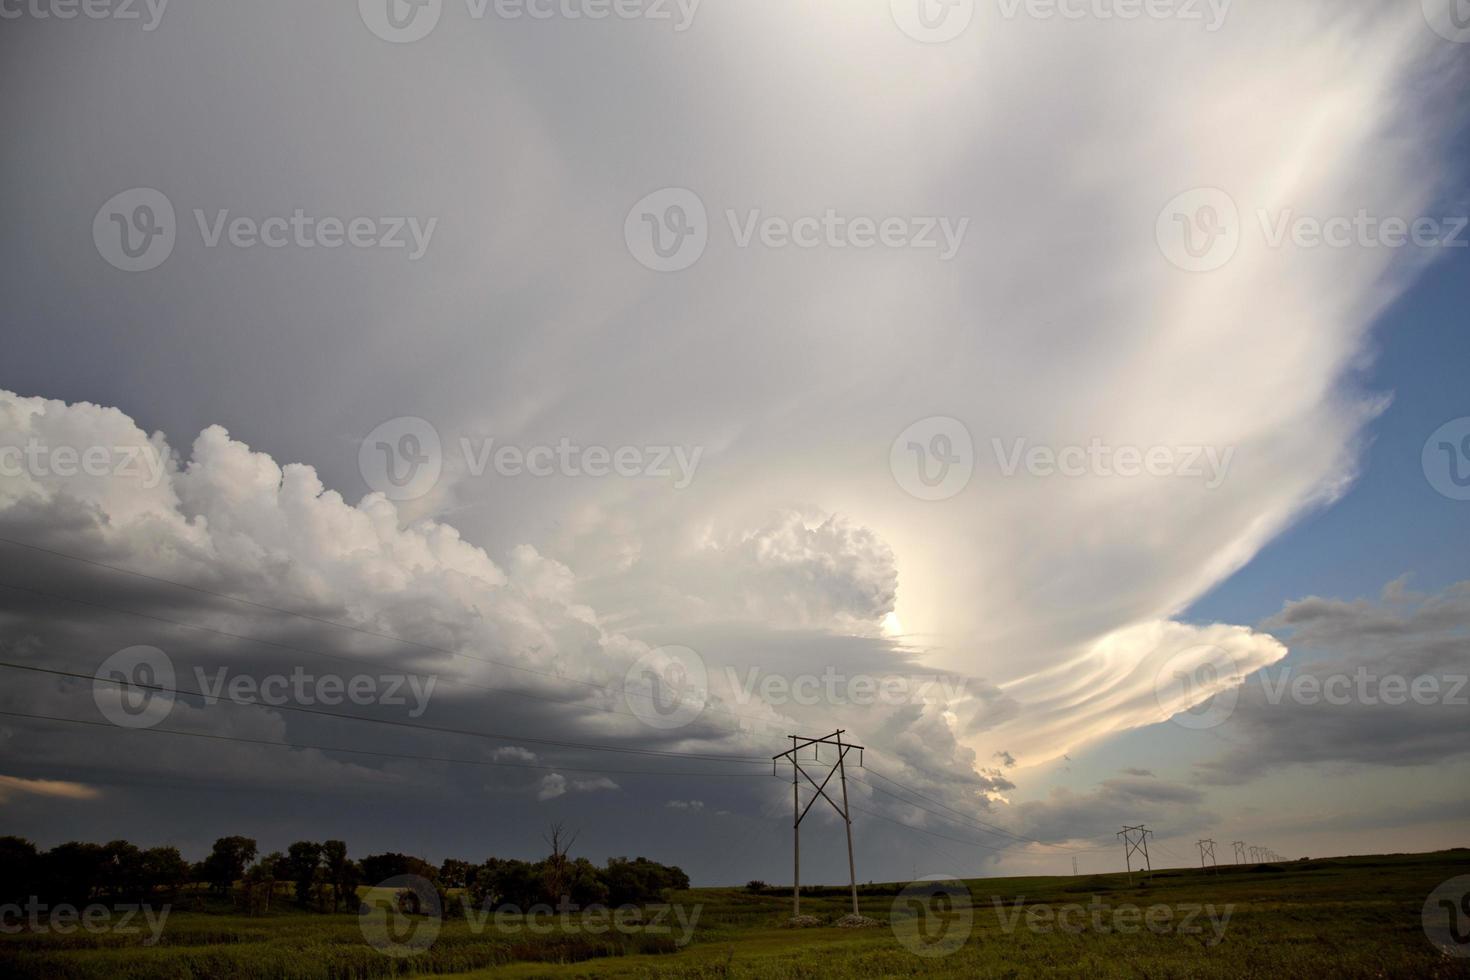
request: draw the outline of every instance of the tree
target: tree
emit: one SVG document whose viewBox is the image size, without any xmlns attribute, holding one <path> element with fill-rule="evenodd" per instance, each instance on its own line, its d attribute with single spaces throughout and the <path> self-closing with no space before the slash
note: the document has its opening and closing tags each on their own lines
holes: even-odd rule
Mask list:
<svg viewBox="0 0 1470 980">
<path fill-rule="evenodd" d="M 296 903 L 303 908 L 310 906 L 313 886 L 317 879 L 317 872 L 322 860 L 323 844 L 305 841 L 299 841 L 290 845 L 287 854 L 287 864 L 291 877 L 295 884 Z"/>
<path fill-rule="evenodd" d="M 665 891 L 688 889 L 689 878 L 679 867 L 663 865 L 643 857 L 638 857 L 630 861 L 625 858 L 609 858 L 603 878 L 609 889 L 609 901 L 617 905 L 662 901 Z"/>
<path fill-rule="evenodd" d="M 322 845 L 326 876 L 332 890 L 332 900 L 331 911 L 335 913 L 346 895 L 355 894 L 358 882 L 359 874 L 357 865 L 347 858 L 347 846 L 343 841 L 329 840 Z M 348 903 L 349 909 L 354 908 L 353 903 Z"/>
<path fill-rule="evenodd" d="M 279 852 L 272 852 L 253 865 L 243 876 L 248 908 L 252 915 L 269 911 L 277 880 L 287 871 L 287 858 Z"/>
<path fill-rule="evenodd" d="M 391 878 L 412 875 L 424 878 L 437 883 L 438 869 L 420 858 L 395 852 L 365 856 L 360 863 L 363 878 L 369 883 L 376 885 Z"/>
<path fill-rule="evenodd" d="M 606 904 L 610 893 L 601 870 L 589 860 L 585 858 L 578 858 L 570 863 L 566 870 L 566 894 L 572 903 L 580 907 Z"/>
<path fill-rule="evenodd" d="M 448 858 L 443 861 L 439 870 L 439 881 L 441 886 L 445 888 L 467 888 L 468 879 L 472 866 L 467 862 L 458 859 Z"/>
<path fill-rule="evenodd" d="M 63 901 L 75 904 L 86 904 L 99 894 L 104 876 L 105 853 L 103 848 L 97 844 L 72 841 L 59 845 L 47 852 L 42 859 L 38 891 L 55 901 Z"/>
<path fill-rule="evenodd" d="M 135 845 L 125 840 L 114 840 L 102 846 L 102 857 L 98 892 L 114 898 L 140 898 L 146 890 L 143 865 L 143 852 Z"/>
<path fill-rule="evenodd" d="M 0 904 L 18 903 L 23 904 L 28 897 L 38 892 L 41 860 L 35 845 L 29 840 L 14 836 L 0 837 Z"/>
<path fill-rule="evenodd" d="M 212 892 L 221 895 L 228 894 L 234 882 L 242 878 L 248 865 L 255 859 L 257 852 L 256 840 L 240 836 L 231 836 L 217 839 L 209 856 L 202 864 L 203 877 L 209 884 Z"/>
<path fill-rule="evenodd" d="M 540 902 L 543 898 L 544 878 L 540 867 L 521 860 L 491 858 L 476 869 L 469 886 L 470 897 L 476 906 L 487 909 L 513 905 L 525 909 Z"/>
<path fill-rule="evenodd" d="M 144 851 L 141 858 L 142 876 L 148 891 L 159 889 L 165 892 L 171 900 L 176 898 L 179 890 L 189 879 L 190 867 L 176 847 L 155 847 Z"/>
<path fill-rule="evenodd" d="M 552 823 L 543 839 L 551 847 L 551 854 L 543 863 L 544 886 L 548 898 L 555 902 L 568 895 L 571 875 L 568 853 L 580 832 L 567 832 L 562 822 L 558 821 Z"/>
</svg>

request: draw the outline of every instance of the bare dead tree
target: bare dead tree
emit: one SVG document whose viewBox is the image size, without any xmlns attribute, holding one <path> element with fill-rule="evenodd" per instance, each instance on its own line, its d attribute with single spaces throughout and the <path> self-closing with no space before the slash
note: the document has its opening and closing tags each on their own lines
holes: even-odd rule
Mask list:
<svg viewBox="0 0 1470 980">
<path fill-rule="evenodd" d="M 571 848 L 580 834 L 580 830 L 568 832 L 562 821 L 555 821 L 550 824 L 548 832 L 542 838 L 552 850 L 547 860 L 547 871 L 546 886 L 552 900 L 558 900 L 568 894 L 570 882 L 568 855 Z"/>
</svg>

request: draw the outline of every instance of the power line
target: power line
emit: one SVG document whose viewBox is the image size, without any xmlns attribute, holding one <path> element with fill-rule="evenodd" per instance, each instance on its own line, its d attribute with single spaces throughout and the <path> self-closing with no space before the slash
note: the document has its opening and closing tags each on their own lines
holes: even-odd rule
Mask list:
<svg viewBox="0 0 1470 980">
<path fill-rule="evenodd" d="M 967 828 L 1013 840 L 1016 843 L 1037 844 L 1082 853 L 1096 853 L 1105 850 L 1101 848 L 1079 848 L 1042 841 L 998 828 L 977 819 L 973 819 L 973 827 Z M 903 798 L 856 776 L 850 776 L 851 780 L 868 786 L 875 791 L 897 800 L 902 803 L 952 823 L 963 825 L 959 819 L 948 816 Z M 956 813 L 960 812 L 947 807 Z M 886 778 L 875 772 L 881 778 Z"/>
<path fill-rule="evenodd" d="M 4 582 L 0 582 L 2 588 L 158 622 L 181 628 L 209 633 L 223 637 L 361 666 L 376 666 L 361 658 L 337 654 L 254 636 L 181 621 L 153 614 Z M 551 703 L 590 708 L 597 711 L 637 718 L 634 712 L 599 706 L 579 699 L 558 698 L 510 688 L 481 684 L 459 677 L 449 677 L 451 683 L 467 688 Z M 652 699 L 651 695 L 624 689 L 601 688 L 609 692 L 620 692 L 627 695 Z M 743 729 L 719 728 L 720 731 L 735 734 L 743 733 Z M 506 666 L 497 662 L 486 660 L 481 662 L 498 666 Z M 725 709 L 711 709 L 719 713 Z"/>
<path fill-rule="evenodd" d="M 505 762 L 369 750 L 286 740 L 270 740 L 157 727 L 130 729 L 104 722 L 50 715 L 0 710 L 0 716 L 31 719 L 101 728 L 121 733 L 131 732 L 165 734 L 209 740 L 284 748 L 309 749 L 326 752 L 344 753 L 408 761 L 434 762 L 492 767 L 632 776 L 637 775 L 731 778 L 769 778 L 763 773 L 729 773 L 646 770 L 628 770 Z"/>
<path fill-rule="evenodd" d="M 960 838 L 942 834 L 922 828 L 906 824 L 898 820 L 875 811 L 864 808 L 854 804 L 851 809 L 862 812 L 882 820 L 895 824 L 908 830 L 930 836 L 1000 853 L 1009 850 L 1005 847 L 990 845 L 967 839 Z"/>
<path fill-rule="evenodd" d="M 927 801 L 935 804 L 951 812 L 990 829 L 991 832 L 1011 837 L 1023 842 L 1032 843 L 1069 851 L 1086 852 L 1099 852 L 1108 849 L 1100 848 L 1081 848 L 1045 841 L 1014 832 L 971 816 L 884 775 L 868 767 L 864 767 L 864 771 Z M 909 802 L 907 805 L 918 806 Z M 880 791 L 879 787 L 871 787 Z"/>
<path fill-rule="evenodd" d="M 298 611 L 275 606 L 234 595 L 180 582 L 132 569 L 0 536 L 0 542 L 25 549 L 217 598 L 263 610 L 365 635 L 386 639 L 438 653 L 513 670 L 563 682 L 581 685 L 598 691 L 653 700 L 652 695 L 574 678 L 517 664 L 474 655 L 453 649 Z M 742 718 L 765 725 L 774 725 L 769 719 L 739 714 L 724 708 L 716 708 L 732 718 Z M 506 587 L 521 591 L 513 582 L 506 581 Z"/>
<path fill-rule="evenodd" d="M 203 698 L 207 701 L 222 701 L 269 710 L 290 711 L 304 714 L 446 734 L 466 736 L 514 743 L 523 742 L 583 750 L 646 756 L 766 764 L 769 760 L 756 757 L 679 752 L 648 749 L 621 748 L 598 744 L 574 742 L 521 735 L 511 735 L 430 725 L 399 720 L 327 711 L 302 705 L 272 704 L 231 696 L 222 691 L 216 694 L 181 688 L 170 688 L 142 683 L 135 680 L 125 680 L 4 661 L 0 661 L 0 667 L 97 682 L 111 683 L 122 687 L 173 695 L 183 694 Z"/>
</svg>

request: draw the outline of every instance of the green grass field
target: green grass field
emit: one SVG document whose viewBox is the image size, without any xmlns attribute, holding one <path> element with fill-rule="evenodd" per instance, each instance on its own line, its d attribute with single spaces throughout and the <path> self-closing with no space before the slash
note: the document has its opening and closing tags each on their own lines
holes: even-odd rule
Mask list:
<svg viewBox="0 0 1470 980">
<path fill-rule="evenodd" d="M 860 897 L 862 912 L 882 925 L 848 930 L 830 925 L 850 910 L 844 890 L 826 888 L 803 897 L 803 910 L 825 924 L 802 929 L 790 926 L 790 896 L 731 889 L 696 889 L 671 895 L 672 910 L 647 909 L 644 922 L 615 929 L 573 913 L 564 921 L 509 917 L 476 925 L 456 910 L 441 925 L 432 945 L 415 955 L 394 957 L 368 944 L 356 914 L 322 915 L 280 911 L 253 917 L 203 911 L 173 911 L 154 945 L 145 945 L 148 934 L 22 932 L 0 938 L 0 976 L 23 978 L 175 978 L 189 980 L 239 977 L 326 980 L 398 976 L 700 978 L 925 977 L 1470 977 L 1470 957 L 1453 957 L 1436 948 L 1422 929 L 1421 910 L 1432 889 L 1449 878 L 1470 874 L 1470 850 L 1432 854 L 1346 858 L 1200 871 L 1162 871 L 1129 884 L 1123 875 L 972 880 L 970 909 L 940 906 L 943 917 L 915 918 L 921 908 L 898 899 L 902 885 L 864 887 Z M 1152 929 L 1141 920 L 1152 909 Z"/>
</svg>

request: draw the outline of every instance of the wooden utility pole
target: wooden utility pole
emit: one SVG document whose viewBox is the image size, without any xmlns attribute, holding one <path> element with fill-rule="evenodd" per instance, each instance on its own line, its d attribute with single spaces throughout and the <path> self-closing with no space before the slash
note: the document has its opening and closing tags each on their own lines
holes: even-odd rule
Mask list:
<svg viewBox="0 0 1470 980">
<path fill-rule="evenodd" d="M 793 848 L 794 864 L 793 887 L 793 917 L 800 916 L 800 824 L 819 797 L 825 799 L 843 819 L 846 828 L 852 913 L 859 916 L 852 837 L 852 825 L 845 776 L 845 759 L 850 750 L 858 753 L 858 766 L 862 766 L 863 747 L 844 742 L 841 737 L 846 731 L 839 729 L 831 735 L 815 738 L 791 735 L 792 748 L 773 757 L 773 766 L 783 758 L 789 759 L 793 767 Z M 821 744 L 834 745 L 838 751 L 837 761 L 819 784 L 803 767 L 799 758 L 800 751 L 810 745 L 817 754 Z M 800 806 L 799 781 L 804 777 L 814 788 L 816 793 L 804 809 Z M 834 773 L 838 775 L 841 792 L 841 805 L 827 794 L 825 788 Z"/>
</svg>

